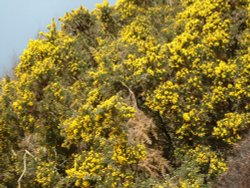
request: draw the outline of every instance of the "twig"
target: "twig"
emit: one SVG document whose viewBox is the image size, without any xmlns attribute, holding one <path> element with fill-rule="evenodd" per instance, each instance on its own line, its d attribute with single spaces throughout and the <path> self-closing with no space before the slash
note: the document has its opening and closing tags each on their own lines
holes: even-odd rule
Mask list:
<svg viewBox="0 0 250 188">
<path fill-rule="evenodd" d="M 120 81 L 121 84 L 129 91 L 129 95 L 132 103 L 132 106 L 137 110 L 139 110 L 137 103 L 137 101 L 134 93 L 124 82 Z"/>
<path fill-rule="evenodd" d="M 12 154 L 16 157 L 17 155 L 13 148 L 11 150 Z"/>
<path fill-rule="evenodd" d="M 18 182 L 18 188 L 21 188 L 21 181 L 27 169 L 26 160 L 27 155 L 28 155 L 35 159 L 34 155 L 33 155 L 27 150 L 25 150 L 25 152 L 23 156 L 23 167 L 24 165 L 23 171 L 17 182 Z"/>
</svg>

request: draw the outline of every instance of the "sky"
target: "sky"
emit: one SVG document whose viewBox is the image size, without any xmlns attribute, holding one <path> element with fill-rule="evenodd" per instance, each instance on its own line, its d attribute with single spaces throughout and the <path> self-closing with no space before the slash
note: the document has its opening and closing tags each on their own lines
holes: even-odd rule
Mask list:
<svg viewBox="0 0 250 188">
<path fill-rule="evenodd" d="M 50 24 L 52 17 L 56 20 L 60 17 L 62 17 L 65 13 L 77 8 L 82 5 L 92 11 L 97 3 L 102 3 L 104 0 L 0 0 L 0 76 L 4 75 L 11 72 L 11 68 L 14 66 L 22 52 L 26 48 L 28 43 L 30 39 L 35 39 L 39 31 L 43 31 L 46 30 L 47 25 Z M 109 4 L 115 4 L 116 0 L 109 0 Z"/>
</svg>

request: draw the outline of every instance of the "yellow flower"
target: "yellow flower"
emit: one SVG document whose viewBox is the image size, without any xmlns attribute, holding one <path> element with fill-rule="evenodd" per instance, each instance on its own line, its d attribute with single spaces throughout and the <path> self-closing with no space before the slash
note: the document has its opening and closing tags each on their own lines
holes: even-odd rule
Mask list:
<svg viewBox="0 0 250 188">
<path fill-rule="evenodd" d="M 90 184 L 89 181 L 85 180 L 85 182 L 84 180 L 82 184 L 83 186 L 84 187 L 89 187 Z"/>
<path fill-rule="evenodd" d="M 183 119 L 187 122 L 190 122 L 191 118 L 190 120 L 190 117 L 188 113 L 184 113 L 183 115 Z"/>
</svg>

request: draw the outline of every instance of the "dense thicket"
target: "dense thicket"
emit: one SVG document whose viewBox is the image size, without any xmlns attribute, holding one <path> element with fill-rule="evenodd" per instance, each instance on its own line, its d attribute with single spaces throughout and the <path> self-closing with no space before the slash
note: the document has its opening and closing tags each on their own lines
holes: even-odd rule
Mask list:
<svg viewBox="0 0 250 188">
<path fill-rule="evenodd" d="M 47 33 L 40 33 L 38 39 L 30 41 L 20 58 L 20 62 L 15 69 L 15 78 L 6 77 L 0 81 L 0 186 L 7 187 L 117 187 L 210 187 L 219 175 L 227 170 L 227 159 L 234 144 L 241 139 L 249 128 L 250 120 L 250 11 L 249 0 L 118 0 L 115 6 L 110 6 L 106 1 L 91 12 L 82 7 L 67 14 L 61 19 L 61 27 L 58 31 L 53 20 Z"/>
</svg>

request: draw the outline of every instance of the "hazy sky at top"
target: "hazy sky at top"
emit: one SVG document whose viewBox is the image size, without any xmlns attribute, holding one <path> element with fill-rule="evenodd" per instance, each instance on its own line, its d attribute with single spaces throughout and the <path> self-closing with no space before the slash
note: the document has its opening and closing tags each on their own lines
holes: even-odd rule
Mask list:
<svg viewBox="0 0 250 188">
<path fill-rule="evenodd" d="M 46 29 L 46 27 L 50 22 L 52 18 L 56 18 L 56 20 L 67 12 L 77 8 L 81 5 L 91 10 L 93 10 L 96 4 L 101 2 L 104 0 L 0 0 L 0 76 L 10 71 L 11 67 L 13 66 L 13 62 L 17 60 L 17 58 L 27 46 L 28 42 L 31 38 L 36 38 L 38 32 Z M 110 4 L 114 4 L 116 0 L 109 0 Z"/>
</svg>

